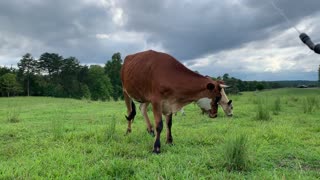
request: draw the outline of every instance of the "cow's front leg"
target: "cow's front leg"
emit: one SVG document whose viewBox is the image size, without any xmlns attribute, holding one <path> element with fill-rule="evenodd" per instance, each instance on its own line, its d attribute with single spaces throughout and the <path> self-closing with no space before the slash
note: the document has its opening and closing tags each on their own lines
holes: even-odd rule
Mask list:
<svg viewBox="0 0 320 180">
<path fill-rule="evenodd" d="M 162 111 L 160 103 L 156 102 L 153 102 L 152 104 L 154 117 L 155 119 L 155 123 L 156 133 L 154 145 L 153 152 L 157 154 L 160 153 L 160 135 L 163 128 L 162 113 Z"/>
<path fill-rule="evenodd" d="M 171 135 L 172 120 L 172 112 L 171 114 L 166 116 L 167 131 L 166 142 L 168 144 L 172 144 L 173 142 L 172 133 Z"/>
</svg>

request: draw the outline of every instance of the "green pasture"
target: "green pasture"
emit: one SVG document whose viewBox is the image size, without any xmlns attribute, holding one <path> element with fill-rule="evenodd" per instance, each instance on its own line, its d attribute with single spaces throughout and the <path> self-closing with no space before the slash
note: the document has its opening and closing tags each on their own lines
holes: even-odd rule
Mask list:
<svg viewBox="0 0 320 180">
<path fill-rule="evenodd" d="M 219 107 L 219 118 L 211 119 L 201 114 L 200 110 L 192 103 L 185 108 L 185 117 L 179 113 L 173 117 L 172 133 L 174 142 L 173 146 L 165 144 L 166 132 L 165 127 L 161 135 L 161 154 L 157 155 L 152 153 L 154 138 L 147 133 L 145 123 L 139 111 L 134 121 L 131 134 L 125 135 L 127 124 L 125 117 L 126 109 L 123 101 L 113 102 L 108 102 L 40 97 L 26 97 L 0 98 L 0 179 L 320 179 L 320 89 L 290 89 L 267 90 L 260 92 L 244 92 L 240 95 L 228 96 L 233 100 L 234 114 L 232 118 L 225 117 L 223 111 Z M 148 113 L 153 121 L 152 112 Z"/>
</svg>

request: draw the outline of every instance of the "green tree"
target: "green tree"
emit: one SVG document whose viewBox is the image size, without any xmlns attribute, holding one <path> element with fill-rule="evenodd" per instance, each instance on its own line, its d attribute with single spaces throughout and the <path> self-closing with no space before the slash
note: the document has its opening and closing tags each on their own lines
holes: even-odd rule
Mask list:
<svg viewBox="0 0 320 180">
<path fill-rule="evenodd" d="M 80 81 L 79 83 L 78 76 L 81 68 L 79 60 L 74 57 L 70 57 L 65 59 L 64 59 L 61 67 L 60 80 L 60 84 L 62 85 L 65 98 L 66 97 L 81 98 Z"/>
<path fill-rule="evenodd" d="M 92 100 L 110 100 L 110 96 L 112 95 L 112 85 L 109 78 L 104 72 L 104 68 L 98 65 L 91 65 L 89 69 L 88 77 L 89 83 L 87 84 L 90 90 Z"/>
<path fill-rule="evenodd" d="M 5 67 L 0 67 L 0 76 L 1 76 L 7 73 L 10 73 L 11 71 L 9 68 Z"/>
<path fill-rule="evenodd" d="M 9 98 L 10 94 L 12 95 L 15 95 L 21 92 L 21 87 L 19 83 L 18 83 L 16 79 L 16 75 L 12 73 L 6 73 L 0 77 L 0 82 L 1 92 L 2 94 L 6 94 Z"/>
<path fill-rule="evenodd" d="M 117 99 L 122 98 L 122 85 L 120 75 L 122 64 L 121 54 L 119 52 L 114 54 L 113 53 L 112 59 L 108 61 L 107 62 L 105 65 L 105 72 L 108 76 L 111 82 L 113 89 L 113 91 L 112 96 L 114 100 L 119 100 Z"/>
<path fill-rule="evenodd" d="M 229 74 L 227 73 L 226 72 L 223 76 L 223 81 L 227 81 L 229 78 Z"/>
<path fill-rule="evenodd" d="M 47 73 L 52 79 L 52 76 L 59 74 L 61 67 L 63 63 L 63 57 L 58 54 L 54 53 L 48 53 L 46 52 L 41 55 L 39 59 L 39 66 L 42 71 L 46 74 Z"/>
<path fill-rule="evenodd" d="M 256 89 L 260 91 L 264 89 L 265 87 L 263 83 L 259 82 L 258 84 L 257 82 Z"/>
<path fill-rule="evenodd" d="M 54 53 L 50 53 L 46 52 L 41 55 L 39 59 L 39 67 L 41 70 L 44 78 L 46 82 L 44 87 L 43 86 L 44 90 L 46 96 L 63 97 L 67 96 L 62 85 L 61 84 L 61 78 L 60 74 L 62 69 L 63 63 L 63 57 L 58 54 Z"/>
<path fill-rule="evenodd" d="M 30 53 L 28 53 L 24 55 L 18 64 L 18 69 L 19 67 L 18 74 L 21 78 L 19 78 L 23 81 L 23 85 L 25 85 L 24 89 L 26 90 L 28 97 L 30 94 L 30 84 L 31 76 L 33 76 L 37 71 L 37 62 L 32 56 Z"/>
<path fill-rule="evenodd" d="M 81 82 L 80 87 L 80 92 L 81 98 L 90 99 L 91 99 L 91 94 L 89 88 L 86 84 L 82 84 Z"/>
</svg>

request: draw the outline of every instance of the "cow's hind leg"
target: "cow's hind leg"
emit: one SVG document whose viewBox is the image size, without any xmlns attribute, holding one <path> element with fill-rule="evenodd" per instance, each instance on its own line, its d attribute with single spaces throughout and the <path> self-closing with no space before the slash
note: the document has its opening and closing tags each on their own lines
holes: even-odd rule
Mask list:
<svg viewBox="0 0 320 180">
<path fill-rule="evenodd" d="M 147 112 L 147 108 L 149 104 L 150 103 L 141 103 L 140 108 L 142 114 L 144 118 L 147 125 L 147 130 L 150 135 L 155 136 L 154 131 L 149 118 Z"/>
<path fill-rule="evenodd" d="M 168 144 L 172 144 L 173 142 L 172 133 L 171 135 L 172 120 L 172 114 L 168 115 L 166 117 L 167 130 L 167 134 L 166 139 L 167 137 L 166 142 Z"/>
<path fill-rule="evenodd" d="M 162 111 L 161 106 L 159 102 L 152 102 L 153 111 L 155 122 L 156 134 L 155 139 L 153 152 L 157 154 L 160 153 L 160 135 L 162 131 L 163 127 L 162 115 Z"/>
<path fill-rule="evenodd" d="M 128 126 L 126 134 L 127 132 L 127 134 L 131 132 L 131 124 L 133 121 L 136 114 L 136 110 L 134 102 L 133 102 L 126 92 L 123 92 L 124 95 L 124 99 L 126 104 L 128 116 L 125 116 L 128 121 Z"/>
</svg>

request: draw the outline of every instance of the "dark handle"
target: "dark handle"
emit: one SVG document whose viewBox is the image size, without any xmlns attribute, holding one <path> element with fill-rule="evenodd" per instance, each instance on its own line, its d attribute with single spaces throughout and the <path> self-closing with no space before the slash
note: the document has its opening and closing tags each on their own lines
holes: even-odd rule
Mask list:
<svg viewBox="0 0 320 180">
<path fill-rule="evenodd" d="M 320 54 L 320 44 L 316 44 L 316 45 L 312 42 L 309 36 L 305 33 L 301 33 L 299 36 L 302 42 L 305 44 L 312 50 L 316 53 Z"/>
</svg>

